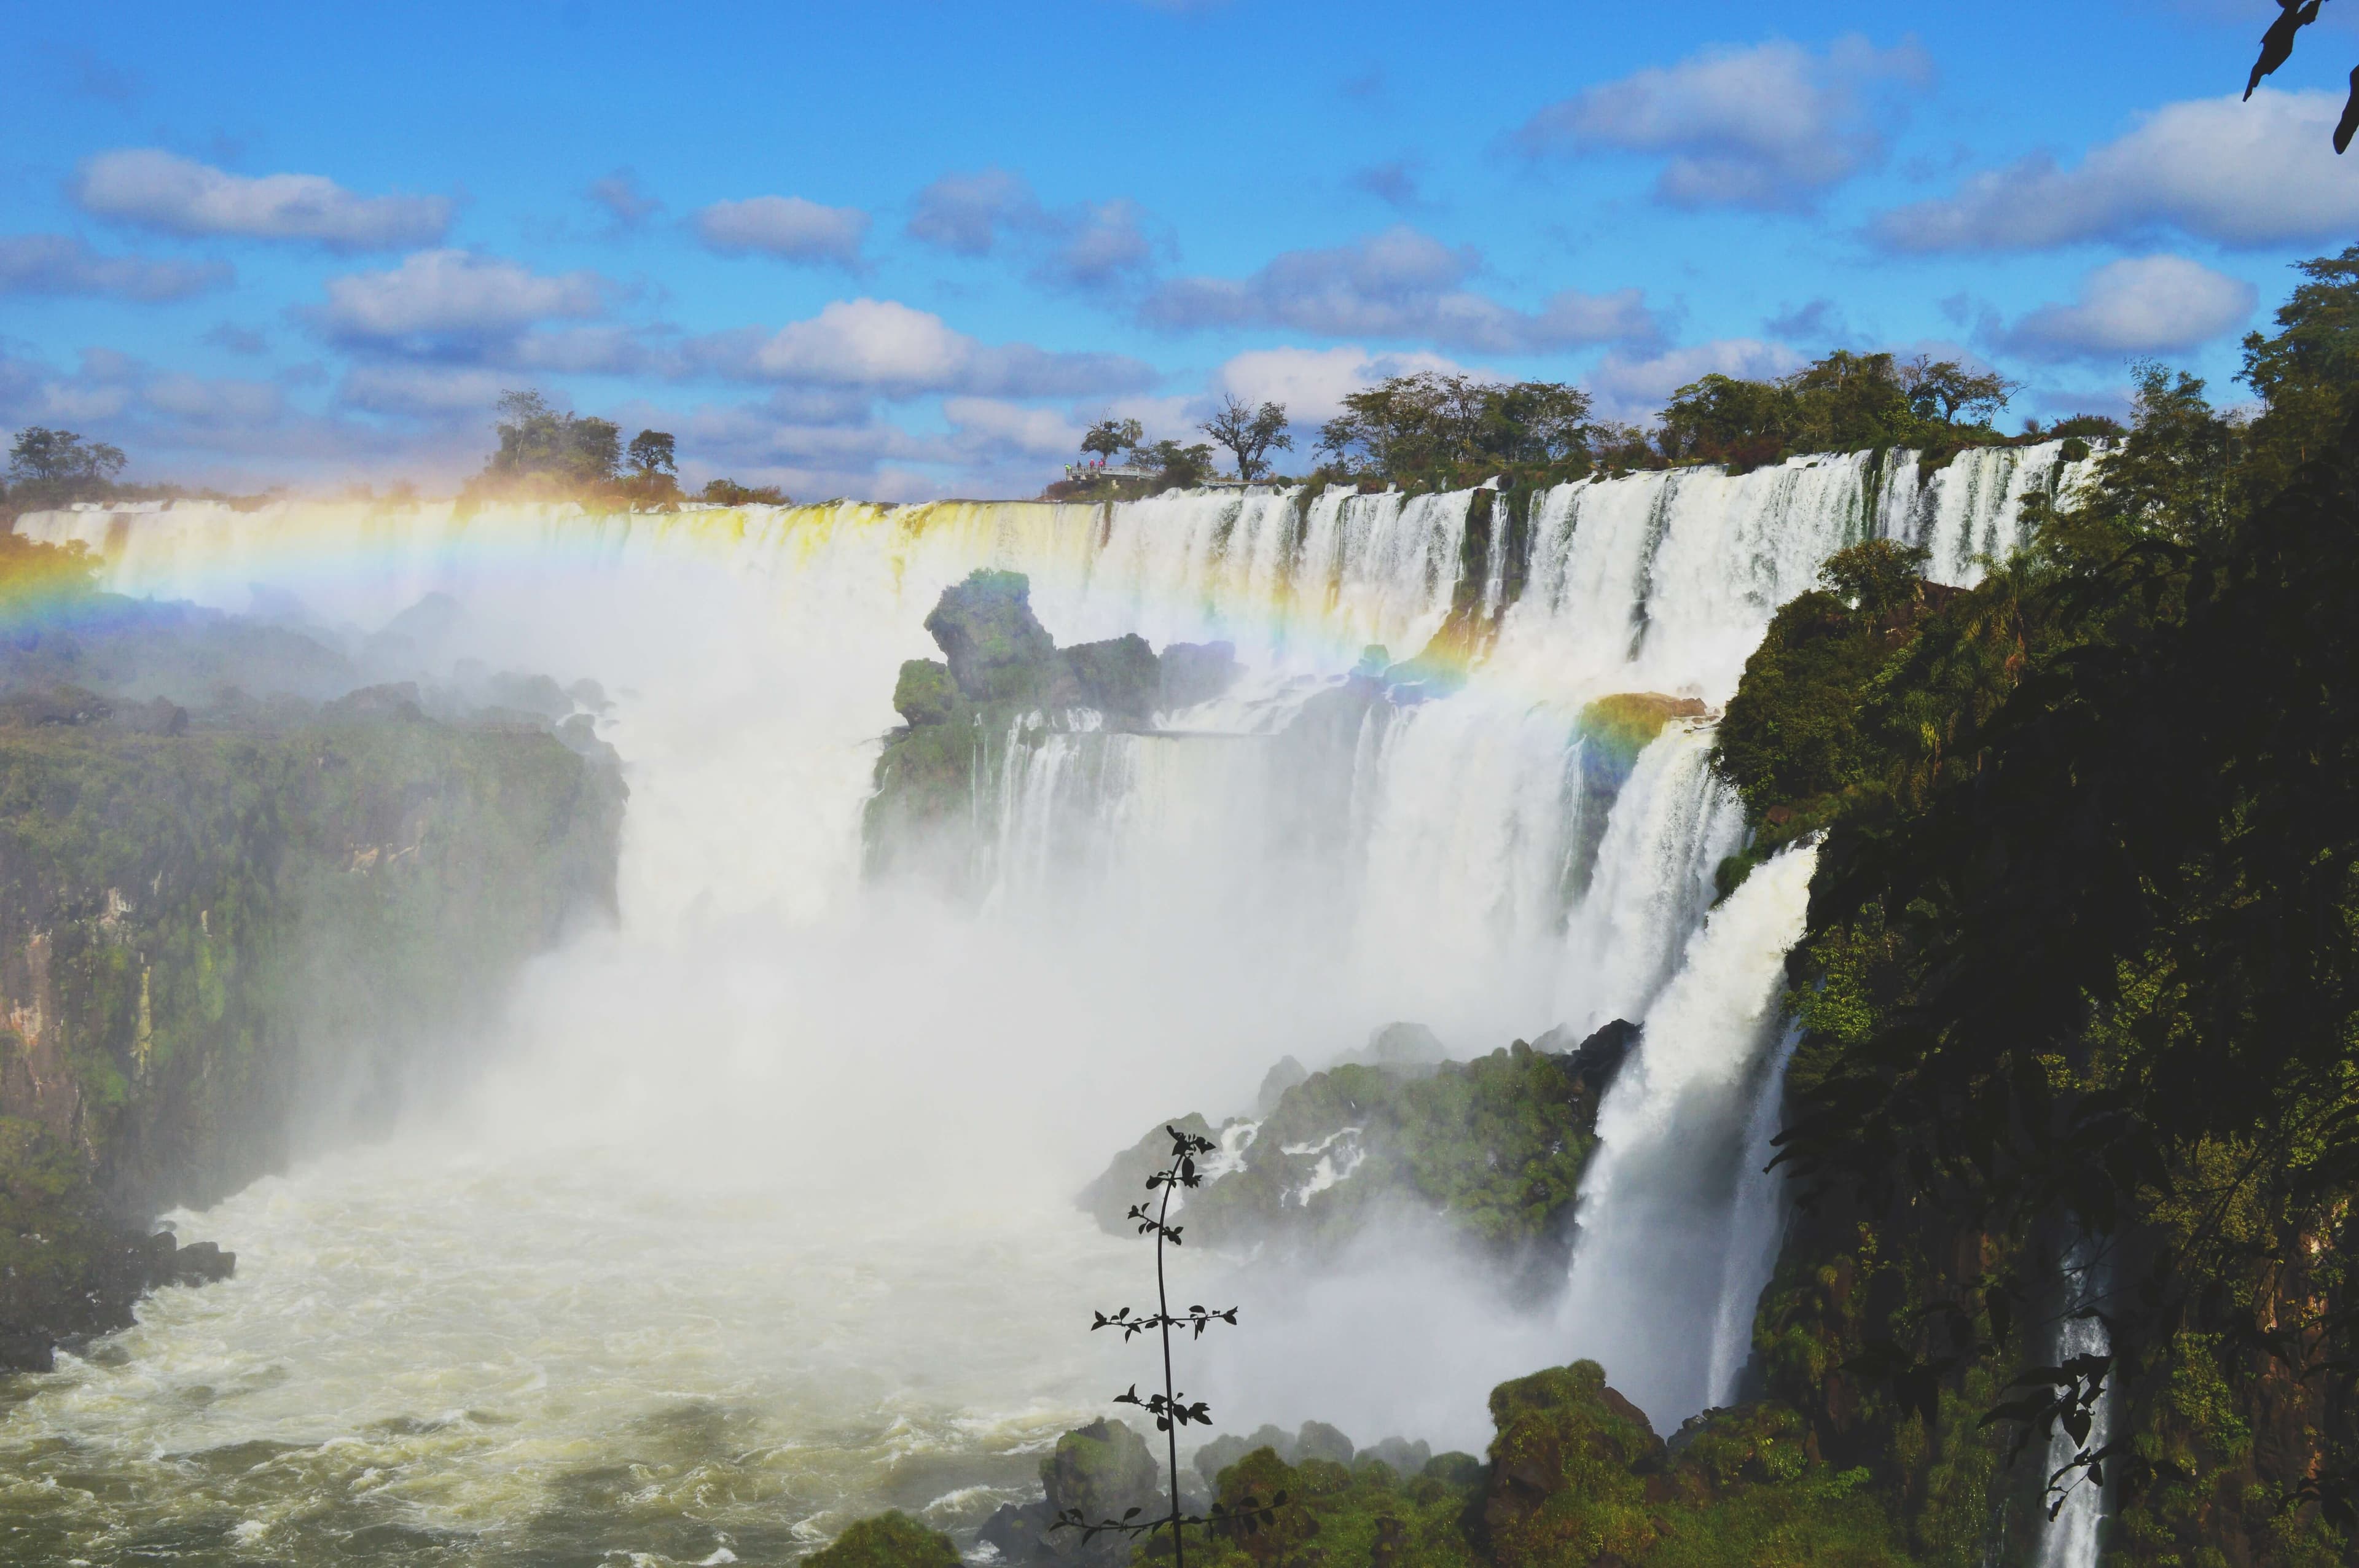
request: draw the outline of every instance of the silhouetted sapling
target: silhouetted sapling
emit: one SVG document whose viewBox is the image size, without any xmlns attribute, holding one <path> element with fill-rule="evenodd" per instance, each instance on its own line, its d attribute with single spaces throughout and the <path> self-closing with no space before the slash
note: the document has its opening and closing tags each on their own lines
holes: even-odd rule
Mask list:
<svg viewBox="0 0 2359 1568">
<path fill-rule="evenodd" d="M 1151 1201 L 1134 1205 L 1128 1212 L 1140 1235 L 1156 1238 L 1157 1312 L 1135 1316 L 1127 1305 L 1110 1314 L 1098 1311 L 1091 1329 L 1119 1328 L 1125 1342 L 1143 1331 L 1159 1334 L 1164 1378 L 1163 1391 L 1141 1398 L 1135 1383 L 1114 1401 L 1137 1406 L 1153 1417 L 1158 1430 L 1166 1433 L 1172 1503 L 1168 1517 L 1141 1522 L 1139 1507 L 1127 1509 L 1121 1519 L 1089 1520 L 1078 1508 L 1064 1509 L 1049 1528 L 1080 1530 L 1085 1542 L 1109 1531 L 1134 1538 L 1169 1529 L 1176 1568 L 1184 1568 L 1183 1532 L 1189 1527 L 1207 1527 L 1219 1533 L 1251 1534 L 1262 1528 L 1288 1499 L 1281 1490 L 1266 1505 L 1249 1495 L 1232 1509 L 1215 1502 L 1208 1518 L 1182 1513 L 1176 1433 L 1182 1424 L 1212 1422 L 1205 1401 L 1188 1402 L 1174 1384 L 1171 1330 L 1185 1327 L 1198 1339 L 1215 1321 L 1235 1325 L 1238 1309 L 1209 1310 L 1199 1303 L 1176 1315 L 1169 1312 L 1164 1249 L 1181 1245 L 1181 1228 L 1167 1223 L 1175 1188 L 1194 1189 L 1202 1184 L 1196 1159 L 1216 1148 L 1211 1141 L 1166 1126 L 1172 1141 L 1169 1163 L 1146 1179 Z"/>
</svg>

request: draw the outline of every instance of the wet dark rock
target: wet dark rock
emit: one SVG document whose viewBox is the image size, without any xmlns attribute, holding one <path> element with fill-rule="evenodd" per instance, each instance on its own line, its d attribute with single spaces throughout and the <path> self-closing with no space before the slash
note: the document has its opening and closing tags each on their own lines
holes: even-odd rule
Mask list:
<svg viewBox="0 0 2359 1568">
<path fill-rule="evenodd" d="M 136 1301 L 155 1288 L 219 1282 L 234 1274 L 236 1256 L 208 1241 L 180 1248 L 168 1231 L 146 1235 L 115 1228 L 76 1211 L 72 1194 L 37 1195 L 29 1210 L 19 1195 L 10 1205 L 14 1234 L 0 1240 L 9 1262 L 0 1272 L 0 1371 L 50 1371 L 56 1352 L 133 1325 Z"/>
<path fill-rule="evenodd" d="M 1105 1229 L 1114 1234 L 1131 1234 L 1132 1225 L 1126 1217 L 1129 1209 L 1148 1195 L 1145 1181 L 1168 1162 L 1172 1142 L 1164 1127 L 1158 1126 L 1128 1150 L 1116 1156 L 1108 1168 L 1083 1189 L 1078 1202 Z M 1193 1113 L 1168 1124 L 1197 1137 L 1212 1137 L 1213 1130 L 1201 1115 Z"/>
<path fill-rule="evenodd" d="M 1256 1094 L 1256 1115 L 1266 1117 L 1275 1110 L 1286 1092 L 1309 1078 L 1309 1072 L 1297 1058 L 1289 1054 L 1283 1057 L 1266 1075 Z"/>
<path fill-rule="evenodd" d="M 1027 579 L 1021 573 L 979 570 L 946 590 L 923 624 L 947 655 L 949 673 L 958 690 L 972 701 L 1024 700 L 1053 683 L 1055 644 L 1030 609 Z"/>
<path fill-rule="evenodd" d="M 1206 643 L 1168 643 L 1161 654 L 1161 688 L 1158 707 L 1166 712 L 1194 706 L 1224 695 L 1243 673 L 1233 643 L 1224 641 Z"/>
<path fill-rule="evenodd" d="M 1060 655 L 1078 689 L 1082 704 L 1105 715 L 1109 719 L 1144 725 L 1149 719 L 1160 694 L 1161 666 L 1147 642 L 1134 633 L 1118 638 L 1066 648 Z"/>
<path fill-rule="evenodd" d="M 1602 1098 L 1643 1037 L 1640 1025 L 1618 1018 L 1600 1027 L 1562 1055 L 1570 1067 L 1588 1087 L 1593 1096 Z M 1544 1036 L 1535 1049 L 1549 1049 L 1549 1036 Z"/>
<path fill-rule="evenodd" d="M 1085 1541 L 1079 1530 L 1052 1530 L 1056 1519 L 1071 1509 L 1091 1521 L 1120 1519 L 1134 1508 L 1145 1515 L 1168 1506 L 1161 1474 L 1143 1437 L 1125 1425 L 1103 1419 L 1066 1433 L 1040 1466 L 1043 1499 L 1031 1505 L 1002 1507 L 983 1528 L 980 1537 L 1010 1563 L 1070 1564 L 1076 1568 L 1109 1568 L 1130 1562 L 1133 1543 L 1116 1532 Z"/>
</svg>

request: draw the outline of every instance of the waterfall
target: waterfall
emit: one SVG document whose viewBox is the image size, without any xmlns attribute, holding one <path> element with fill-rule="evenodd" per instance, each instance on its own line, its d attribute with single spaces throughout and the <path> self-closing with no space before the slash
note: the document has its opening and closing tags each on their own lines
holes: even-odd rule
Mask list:
<svg viewBox="0 0 2359 1568">
<path fill-rule="evenodd" d="M 1724 703 L 1777 607 L 1811 586 L 1827 554 L 1871 535 L 1927 543 L 1942 580 L 1965 582 L 2018 537 L 2023 498 L 2074 481 L 2054 445 L 1964 455 L 1924 477 L 1909 453 L 1801 458 L 1738 476 L 1697 468 L 1557 486 L 1531 497 L 1514 560 L 1498 496 L 1487 541 L 1469 538 L 1476 492 L 1186 492 L 1108 506 L 1014 502 L 589 513 L 577 506 L 277 503 L 246 512 L 206 503 L 28 514 L 18 531 L 98 550 L 109 589 L 303 619 L 374 680 L 447 680 L 455 660 L 600 679 L 614 703 L 598 723 L 629 769 L 619 931 L 586 937 L 535 972 L 473 1118 L 469 1188 L 425 1156 L 369 1177 L 379 1248 L 462 1246 L 424 1227 L 563 1170 L 567 1227 L 631 1230 L 681 1182 L 750 1183 L 779 1239 L 913 1304 L 937 1301 L 923 1246 L 869 1259 L 854 1215 L 986 1214 L 1011 1256 L 1089 1257 L 1066 1197 L 1107 1155 L 1107 1133 L 1178 1108 L 1241 1108 L 1280 1055 L 1322 1065 L 1397 1018 L 1423 1021 L 1459 1055 L 1627 1016 L 1647 1033 L 1604 1105 L 1563 1317 L 1537 1356 L 1592 1355 L 1663 1424 L 1729 1395 L 1777 1218 L 1756 1146 L 1776 1110 L 1777 961 L 1801 928 L 1811 853 L 1773 859 L 1710 914 L 1714 868 L 1743 841 L 1742 811 L 1710 770 L 1711 717 L 1674 719 L 1635 757 L 1606 754 L 1582 719 L 1597 698 L 1640 692 Z M 943 589 L 982 567 L 1027 573 L 1036 613 L 1061 645 L 1138 632 L 1152 643 L 1232 642 L 1245 672 L 1228 694 L 1132 734 L 1031 718 L 976 735 L 970 903 L 863 880 L 860 827 L 901 661 L 937 653 L 921 624 Z M 1021 1299 L 1022 1271 L 974 1267 L 954 1287 L 988 1292 L 1008 1343 L 955 1386 L 974 1409 L 1027 1409 L 1048 1367 L 1073 1366 L 1063 1328 Z M 690 1324 L 765 1320 L 771 1270 L 735 1237 L 667 1233 L 668 1256 L 730 1259 L 709 1278 L 682 1267 L 658 1306 Z M 1482 1373 L 1528 1370 L 1522 1365 L 1402 1371 L 1394 1396 L 1433 1417 L 1435 1440 L 1480 1446 Z M 647 1379 L 532 1405 L 530 1442 L 558 1453 L 583 1423 L 623 1427 Z M 328 1203 L 260 1198 L 224 1220 L 278 1236 L 279 1256 L 327 1255 Z M 1350 1336 L 1310 1334 L 1295 1384 L 1332 1388 L 1363 1373 Z M 1426 654 L 1451 677 L 1395 687 L 1351 675 L 1374 643 L 1396 665 Z M 387 622 L 430 593 L 451 596 L 462 616 L 447 635 L 391 636 Z M 897 1387 L 904 1340 L 880 1334 L 841 1397 Z M 389 1329 L 347 1352 L 446 1365 L 449 1349 Z M 745 1350 L 755 1386 L 803 1389 L 767 1350 Z M 546 1305 L 589 1346 L 625 1345 L 571 1305 Z M 1000 1149 L 985 1177 L 953 1161 L 980 1126 Z M 432 1322 L 427 1284 L 369 1285 Z M 927 1431 L 961 1432 L 972 1410 L 944 1406 Z M 659 1387 L 702 1388 L 703 1371 L 665 1371 Z M 478 1397 L 453 1373 L 451 1407 Z"/>
<path fill-rule="evenodd" d="M 1706 1379 L 1711 1406 L 1734 1402 L 1741 1376 L 1751 1356 L 1754 1319 L 1760 1294 L 1773 1274 L 1782 1241 L 1785 1196 L 1784 1174 L 1770 1169 L 1783 1119 L 1785 1076 L 1802 1033 L 1799 1022 L 1789 1021 L 1759 1080 L 1744 1137 L 1743 1156 L 1730 1225 L 1731 1242 L 1722 1276 Z"/>
<path fill-rule="evenodd" d="M 1605 1365 L 1615 1386 L 1666 1427 L 1732 1396 L 1737 1362 L 1716 1353 L 1729 1296 L 1756 1297 L 1767 1273 L 1757 1265 L 1768 1251 L 1761 1207 L 1742 1203 L 1765 1063 L 1775 1045 L 1784 955 L 1803 933 L 1815 848 L 1788 849 L 1757 869 L 1694 933 L 1678 974 L 1646 1015 L 1644 1044 L 1608 1092 L 1599 1117 L 1600 1145 L 1585 1174 L 1563 1322 L 1575 1350 Z M 1751 1266 L 1732 1281 L 1732 1260 L 1740 1253 Z"/>
<path fill-rule="evenodd" d="M 2105 1499 L 2103 1487 L 2090 1483 L 2085 1471 L 2075 1471 L 2067 1478 L 2071 1484 L 2054 1519 L 2044 1521 L 2038 1549 L 2038 1568 L 2097 1568 L 2102 1545 Z M 2075 1357 L 2110 1353 L 2109 1336 L 2102 1319 L 2072 1315 L 2099 1306 L 2107 1292 L 2104 1267 L 2093 1245 L 2084 1239 L 2068 1251 L 2061 1267 L 2064 1314 L 2056 1335 L 2056 1364 L 2060 1366 Z M 2111 1376 L 2093 1411 L 2086 1445 L 2093 1451 L 2109 1442 L 2114 1395 Z M 2050 1435 L 2043 1479 L 2070 1463 L 2082 1446 L 2060 1427 Z"/>
</svg>

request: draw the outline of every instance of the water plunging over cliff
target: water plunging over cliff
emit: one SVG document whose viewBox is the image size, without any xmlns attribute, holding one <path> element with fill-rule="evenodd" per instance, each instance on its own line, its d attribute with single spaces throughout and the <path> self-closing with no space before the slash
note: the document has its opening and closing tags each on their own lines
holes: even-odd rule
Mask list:
<svg viewBox="0 0 2359 1568">
<path fill-rule="evenodd" d="M 889 1498 L 969 1527 L 1029 1473 L 1023 1447 L 1090 1411 L 1112 1374 L 1074 1319 L 1137 1262 L 1070 1207 L 1107 1137 L 1177 1103 L 1240 1110 L 1279 1055 L 1321 1065 L 1394 1018 L 1421 1019 L 1461 1055 L 1620 1015 L 1647 1022 L 1649 1040 L 1608 1105 L 1582 1258 L 1603 1260 L 1676 1220 L 1686 1259 L 1712 1235 L 1753 1258 L 1765 1211 L 1738 1174 L 1777 1055 L 1767 1011 L 1810 872 L 1806 853 L 1768 863 L 1699 929 L 1742 817 L 1709 770 L 1710 719 L 1675 719 L 1633 758 L 1583 716 L 1622 692 L 1724 702 L 1769 617 L 1833 549 L 1875 533 L 1929 543 L 1945 581 L 2011 540 L 2021 494 L 2060 477 L 2055 447 L 1962 456 L 1921 485 L 1908 456 L 1807 459 L 1739 477 L 1693 470 L 1557 488 L 1513 531 L 1490 496 L 1180 494 L 1108 508 L 1017 503 L 583 515 L 574 509 L 299 505 L 35 515 L 24 531 L 102 549 L 111 587 L 246 610 L 260 587 L 339 628 L 384 679 L 441 678 L 456 659 L 601 679 L 615 702 L 599 727 L 630 770 L 619 931 L 591 935 L 531 974 L 476 1090 L 390 1143 L 257 1184 L 203 1222 L 247 1261 L 229 1285 L 155 1303 L 114 1364 L 74 1362 L 0 1419 L 0 1455 L 21 1476 L 116 1465 L 146 1502 L 54 1494 L 61 1555 L 201 1518 L 271 1555 L 301 1556 L 332 1493 L 338 1528 L 400 1527 L 503 1554 L 573 1548 L 704 1554 L 781 1518 L 810 1541 Z M 1063 644 L 1120 635 L 1235 644 L 1239 683 L 1147 733 L 1026 730 L 989 735 L 991 787 L 975 805 L 986 873 L 969 904 L 861 880 L 860 817 L 901 661 L 933 653 L 921 622 L 944 588 L 985 565 L 1027 573 L 1039 619 Z M 1727 1323 L 1749 1315 L 1750 1273 L 1582 1263 L 1544 1355 L 1598 1352 L 1662 1425 L 1725 1393 Z M 1333 1414 L 1335 1407 L 1251 1405 L 1351 1383 L 1362 1344 L 1342 1317 L 1290 1351 L 1289 1382 L 1244 1393 L 1223 1424 Z M 1535 1364 L 1515 1345 L 1508 1364 L 1435 1364 L 1432 1388 L 1404 1388 L 1437 1443 L 1480 1445 L 1487 1381 Z M 397 613 L 438 592 L 462 612 L 448 631 L 379 633 Z M 990 1353 L 952 1352 L 926 1328 L 954 1307 Z M 1660 1369 L 1647 1327 L 1671 1325 L 1692 1379 Z M 168 1465 L 158 1454 L 265 1453 L 266 1465 Z M 650 1467 L 638 1502 L 597 1477 L 635 1458 Z M 1438 643 L 1448 680 L 1385 671 Z"/>
</svg>

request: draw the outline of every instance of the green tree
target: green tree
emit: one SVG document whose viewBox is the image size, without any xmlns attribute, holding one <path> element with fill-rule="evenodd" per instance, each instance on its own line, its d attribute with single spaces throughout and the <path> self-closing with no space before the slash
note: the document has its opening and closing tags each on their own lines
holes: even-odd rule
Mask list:
<svg viewBox="0 0 2359 1568">
<path fill-rule="evenodd" d="M 1110 463 L 1122 452 L 1139 449 L 1144 440 L 1144 432 L 1140 422 L 1134 418 L 1110 419 L 1093 425 L 1082 438 L 1081 449 L 1084 453 L 1101 456 Z"/>
<path fill-rule="evenodd" d="M 716 478 L 704 484 L 699 498 L 708 503 L 733 506 L 762 504 L 785 506 L 792 504 L 791 498 L 778 486 L 746 486 L 726 478 Z"/>
<path fill-rule="evenodd" d="M 1201 485 L 1210 476 L 1212 465 L 1212 448 L 1204 443 L 1183 445 L 1167 438 L 1138 449 L 1137 458 L 1157 469 L 1158 483 L 1164 488 L 1188 488 Z"/>
<path fill-rule="evenodd" d="M 1198 427 L 1234 454 L 1240 480 L 1251 481 L 1267 470 L 1264 459 L 1270 450 L 1292 450 L 1293 441 L 1287 429 L 1288 418 L 1284 405 L 1265 401 L 1256 408 L 1229 393 L 1216 415 Z"/>
<path fill-rule="evenodd" d="M 536 390 L 510 390 L 499 399 L 500 418 L 495 427 L 499 444 L 481 476 L 485 481 L 555 490 L 592 490 L 614 481 L 621 467 L 620 430 L 613 422 L 556 409 Z"/>
<path fill-rule="evenodd" d="M 1440 477 L 1451 482 L 1473 483 L 1498 475 L 1542 470 L 1555 477 L 1571 477 L 1589 469 L 1591 431 L 1589 397 L 1574 387 L 1549 383 L 1492 384 L 1463 375 L 1421 373 L 1393 378 L 1343 398 L 1343 410 L 1321 427 L 1318 448 L 1336 470 L 1387 479 Z"/>
<path fill-rule="evenodd" d="M 1921 354 L 1896 365 L 1897 382 L 1913 414 L 1920 420 L 1947 424 L 1964 423 L 1988 425 L 2023 385 L 1995 372 L 1974 373 L 1954 360 L 1933 361 Z"/>
<path fill-rule="evenodd" d="M 9 451 L 9 474 L 16 481 L 45 485 L 75 484 L 107 485 L 125 465 L 126 458 L 119 449 L 107 443 L 88 441 L 75 432 L 34 426 L 18 432 Z"/>
<path fill-rule="evenodd" d="M 658 475 L 673 475 L 676 471 L 676 443 L 673 434 L 644 428 L 630 443 L 626 455 L 632 467 L 642 480 L 652 482 Z"/>
<path fill-rule="evenodd" d="M 1675 391 L 1661 416 L 1658 438 L 1664 455 L 1674 460 L 1722 460 L 1734 453 L 1750 453 L 1754 462 L 1766 461 L 1791 439 L 1799 418 L 1791 391 L 1781 383 L 1739 379 L 1713 372 Z"/>
</svg>

